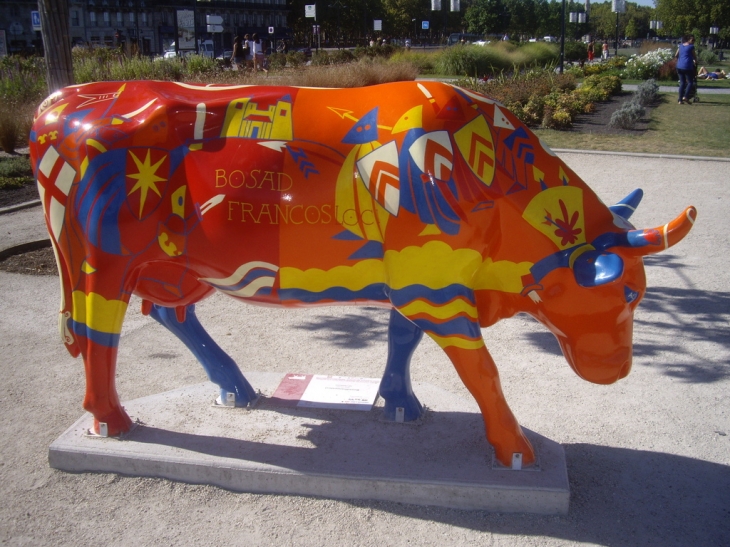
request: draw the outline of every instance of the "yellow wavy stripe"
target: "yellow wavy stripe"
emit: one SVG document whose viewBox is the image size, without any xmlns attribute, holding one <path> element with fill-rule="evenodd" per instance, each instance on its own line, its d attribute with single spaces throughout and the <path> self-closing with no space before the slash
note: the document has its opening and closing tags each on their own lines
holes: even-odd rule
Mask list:
<svg viewBox="0 0 730 547">
<path fill-rule="evenodd" d="M 478 317 L 477 311 L 475 307 L 463 300 L 459 299 L 444 305 L 438 306 L 422 301 L 415 301 L 399 309 L 406 317 L 411 317 L 416 315 L 422 313 L 437 319 L 447 319 L 455 317 L 461 314 L 465 314 L 474 319 Z"/>
<path fill-rule="evenodd" d="M 316 292 L 321 292 L 334 287 L 341 287 L 355 291 L 376 283 L 385 283 L 385 274 L 382 261 L 375 259 L 369 259 L 361 261 L 350 267 L 346 266 L 338 266 L 330 270 L 313 269 L 305 270 L 289 267 L 283 267 L 279 270 L 280 276 L 280 288 L 285 289 L 301 289 Z"/>
<path fill-rule="evenodd" d="M 127 306 L 127 303 L 119 300 L 108 300 L 96 293 L 91 293 L 87 295 L 82 291 L 75 291 L 72 293 L 73 303 L 73 315 L 72 317 L 75 322 L 81 323 L 94 330 L 106 333 L 117 334 L 121 333 L 122 325 Z"/>
<path fill-rule="evenodd" d="M 475 340 L 470 340 L 452 336 L 442 337 L 429 333 L 432 339 L 442 348 L 444 348 L 452 346 L 464 349 L 479 349 L 485 345 L 483 339 Z"/>
<path fill-rule="evenodd" d="M 498 261 L 494 262 L 491 258 L 487 258 L 477 273 L 474 285 L 474 290 L 494 290 L 509 293 L 519 294 L 523 288 L 522 277 L 530 273 L 530 269 L 533 264 L 529 262 L 524 262 L 516 263 L 508 261 Z"/>
<path fill-rule="evenodd" d="M 389 277 L 389 286 L 396 290 L 415 284 L 421 284 L 433 289 L 443 288 L 452 284 L 459 284 L 473 288 L 474 276 L 483 261 L 480 253 L 472 249 L 453 249 L 446 243 L 439 241 L 430 241 L 421 247 L 411 246 L 399 251 L 386 251 L 384 260 Z"/>
</svg>

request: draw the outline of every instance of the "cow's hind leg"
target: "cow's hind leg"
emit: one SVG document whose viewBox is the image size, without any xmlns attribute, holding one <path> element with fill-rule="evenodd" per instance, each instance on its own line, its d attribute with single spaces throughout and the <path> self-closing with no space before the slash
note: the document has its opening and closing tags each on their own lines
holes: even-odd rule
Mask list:
<svg viewBox="0 0 730 547">
<path fill-rule="evenodd" d="M 222 401 L 226 401 L 226 393 L 235 393 L 235 405 L 244 407 L 254 402 L 257 396 L 255 391 L 243 375 L 234 360 L 222 349 L 215 342 L 199 322 L 194 311 L 195 305 L 186 306 L 184 319 L 180 322 L 175 308 L 153 305 L 150 311 L 150 315 L 174 334 L 188 347 L 202 365 L 209 379 L 220 387 Z"/>
<path fill-rule="evenodd" d="M 115 384 L 115 376 L 119 338 L 128 300 L 106 299 L 99 294 L 92 292 L 75 291 L 73 295 L 74 309 L 71 321 L 72 329 L 83 358 L 86 372 L 86 391 L 83 407 L 94 416 L 94 433 L 104 433 L 100 428 L 100 424 L 106 424 L 106 434 L 110 436 L 118 435 L 131 430 L 132 422 L 120 403 Z"/>
<path fill-rule="evenodd" d="M 391 310 L 388 334 L 388 357 L 385 371 L 378 391 L 385 401 L 384 414 L 387 420 L 396 421 L 400 420 L 411 421 L 418 419 L 423 411 L 423 407 L 413 392 L 410 377 L 410 364 L 412 356 L 423 335 L 423 330 L 406 318 L 399 311 Z M 400 413 L 398 409 L 402 409 L 402 418 Z"/>
</svg>

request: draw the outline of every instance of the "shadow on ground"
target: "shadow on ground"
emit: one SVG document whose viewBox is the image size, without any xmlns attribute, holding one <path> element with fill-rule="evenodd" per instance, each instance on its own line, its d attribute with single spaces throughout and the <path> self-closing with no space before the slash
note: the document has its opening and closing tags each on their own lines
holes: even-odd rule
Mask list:
<svg viewBox="0 0 730 547">
<path fill-rule="evenodd" d="M 537 543 L 541 535 L 574 542 L 615 547 L 712 545 L 717 546 L 730 544 L 730 468 L 719 464 L 663 453 L 584 444 L 565 445 L 571 489 L 571 506 L 569 515 L 564 517 L 542 517 L 530 515 L 496 515 L 488 513 L 432 509 L 427 514 L 429 519 L 454 526 L 511 536 L 534 536 Z M 368 505 L 416 519 L 424 517 L 422 509 L 410 506 L 383 506 L 379 504 L 356 504 Z"/>
<path fill-rule="evenodd" d="M 428 508 L 400 503 L 350 500 L 352 505 L 415 519 L 424 519 L 462 528 L 502 535 L 548 537 L 566 541 L 614 547 L 712 545 L 730 545 L 730 466 L 670 454 L 589 444 L 566 444 L 565 448 L 571 492 L 570 513 L 564 516 L 503 514 L 432 507 Z M 398 434 L 384 435 L 374 411 L 368 417 L 310 409 L 303 412 L 313 419 L 305 436 L 312 443 L 306 447 L 283 446 L 226 438 L 187 434 L 144 427 L 132 434 L 137 442 L 148 442 L 232 458 L 271 464 L 305 472 L 350 473 L 353 466 L 357 469 L 389 467 L 391 473 L 408 475 L 407 454 L 432 463 L 427 480 L 470 480 L 460 472 L 459 453 L 465 462 L 483 461 L 487 466 L 486 443 L 481 433 L 481 420 L 479 414 L 458 412 L 433 412 L 424 427 L 401 429 Z M 338 443 L 339 449 L 334 452 L 332 443 Z M 725 434 L 719 442 L 728 442 Z M 464 435 L 474 440 L 464 442 Z"/>
</svg>

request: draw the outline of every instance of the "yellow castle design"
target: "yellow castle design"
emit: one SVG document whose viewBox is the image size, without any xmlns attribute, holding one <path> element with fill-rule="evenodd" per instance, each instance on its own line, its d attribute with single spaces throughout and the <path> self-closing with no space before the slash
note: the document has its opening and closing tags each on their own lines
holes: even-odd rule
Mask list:
<svg viewBox="0 0 730 547">
<path fill-rule="evenodd" d="M 230 102 L 227 108 L 225 120 L 221 132 L 221 137 L 241 137 L 246 138 L 289 141 L 293 139 L 292 116 L 292 103 L 280 99 L 276 104 L 260 109 L 258 103 L 252 101 L 248 98 L 239 98 Z"/>
</svg>

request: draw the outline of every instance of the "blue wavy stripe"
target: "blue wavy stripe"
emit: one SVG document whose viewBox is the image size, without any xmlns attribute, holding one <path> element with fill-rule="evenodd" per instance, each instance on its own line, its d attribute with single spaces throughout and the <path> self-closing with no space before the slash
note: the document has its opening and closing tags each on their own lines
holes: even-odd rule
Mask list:
<svg viewBox="0 0 730 547">
<path fill-rule="evenodd" d="M 459 335 L 466 336 L 473 339 L 481 338 L 481 332 L 477 323 L 473 320 L 462 317 L 458 317 L 446 322 L 440 323 L 435 322 L 424 319 L 411 319 L 418 327 L 425 331 L 434 333 L 440 336 Z"/>
<path fill-rule="evenodd" d="M 475 306 L 475 300 L 473 291 L 464 285 L 457 284 L 453 284 L 441 289 L 434 289 L 421 285 L 411 285 L 402 289 L 390 291 L 390 299 L 395 306 L 399 307 L 421 298 L 426 300 L 435 305 L 441 305 L 449 302 L 458 297 L 462 297 Z"/>
<path fill-rule="evenodd" d="M 114 254 L 121 254 L 121 242 L 118 224 L 118 214 L 126 199 L 125 190 L 125 156 L 126 150 L 112 150 L 91 161 L 84 178 L 80 181 L 76 205 L 78 212 L 78 218 L 85 220 L 82 224 L 86 236 L 93 245 L 101 247 L 104 251 Z"/>
<path fill-rule="evenodd" d="M 84 337 L 97 344 L 107 347 L 113 348 L 118 346 L 120 335 L 118 334 L 112 334 L 94 330 L 88 327 L 87 325 L 72 320 L 69 321 L 72 331 L 78 336 Z"/>
<path fill-rule="evenodd" d="M 275 278 L 276 273 L 264 268 L 255 268 L 250 271 L 237 283 L 229 285 L 210 283 L 209 284 L 217 289 L 227 291 L 235 291 L 247 285 L 253 281 L 262 277 L 268 277 Z"/>
<path fill-rule="evenodd" d="M 384 284 L 374 284 L 357 291 L 353 291 L 342 287 L 334 287 L 321 292 L 312 292 L 300 289 L 279 289 L 278 294 L 281 300 L 294 300 L 305 303 L 313 303 L 331 300 L 339 302 L 344 302 L 360 300 L 366 300 L 383 301 L 387 300 Z"/>
</svg>

